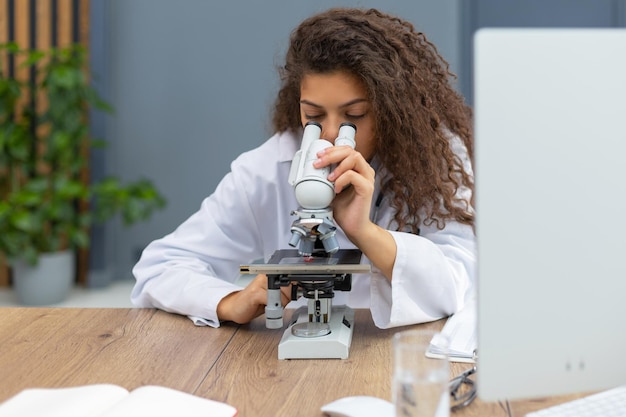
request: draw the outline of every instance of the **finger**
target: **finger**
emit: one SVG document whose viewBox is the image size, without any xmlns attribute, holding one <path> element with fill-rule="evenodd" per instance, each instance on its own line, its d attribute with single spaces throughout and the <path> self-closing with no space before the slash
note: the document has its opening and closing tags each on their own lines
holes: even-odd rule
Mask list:
<svg viewBox="0 0 626 417">
<path fill-rule="evenodd" d="M 254 318 L 258 317 L 264 314 L 265 312 L 265 305 L 259 305 L 257 309 L 256 313 L 254 313 Z"/>
<path fill-rule="evenodd" d="M 291 290 L 292 286 L 290 285 L 287 287 L 281 288 L 281 299 L 283 307 L 287 305 L 291 300 Z"/>
<path fill-rule="evenodd" d="M 256 288 L 267 289 L 268 283 L 268 279 L 266 275 L 264 274 L 258 274 L 248 283 L 247 287 L 254 288 Z"/>
<path fill-rule="evenodd" d="M 348 172 L 353 171 L 359 174 L 368 180 L 374 182 L 375 172 L 374 170 L 359 152 L 353 152 L 336 165 L 333 171 L 329 174 L 328 179 L 331 181 L 335 181 L 344 174 Z"/>
<path fill-rule="evenodd" d="M 375 186 L 374 181 L 364 177 L 358 173 L 352 170 L 351 170 L 344 173 L 334 181 L 335 191 L 338 194 L 344 192 L 352 185 L 354 189 L 354 192 L 360 195 L 373 195 Z"/>
<path fill-rule="evenodd" d="M 317 159 L 313 163 L 314 167 L 321 168 L 329 165 L 338 163 L 355 151 L 351 148 L 346 146 L 341 146 L 339 147 L 330 147 L 323 149 L 317 153 Z"/>
</svg>

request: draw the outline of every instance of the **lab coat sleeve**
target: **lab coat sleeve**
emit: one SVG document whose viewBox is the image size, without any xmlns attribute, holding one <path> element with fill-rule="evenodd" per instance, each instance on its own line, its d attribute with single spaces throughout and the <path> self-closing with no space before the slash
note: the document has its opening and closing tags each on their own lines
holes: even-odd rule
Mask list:
<svg viewBox="0 0 626 417">
<path fill-rule="evenodd" d="M 396 243 L 397 252 L 392 274 L 391 284 L 379 271 L 373 270 L 370 292 L 371 296 L 371 311 L 375 324 L 382 329 L 437 320 L 452 315 L 463 307 L 466 299 L 470 298 L 475 291 L 476 259 L 475 233 L 472 226 L 452 220 L 447 220 L 445 227 L 441 230 L 434 225 L 422 226 L 420 235 L 404 232 L 390 231 Z M 459 137 L 450 134 L 450 143 L 453 151 L 462 161 L 464 170 L 472 177 L 473 169 L 465 147 Z M 462 187 L 456 192 L 460 200 L 470 203 L 472 192 L 468 188 Z"/>
<path fill-rule="evenodd" d="M 476 262 L 474 233 L 471 226 L 451 222 L 442 230 L 429 231 L 421 235 L 390 231 L 397 245 L 397 254 L 392 273 L 392 283 L 375 269 L 372 274 L 371 291 L 371 309 L 373 320 L 378 328 L 388 328 L 432 321 L 449 316 L 463 307 L 466 297 L 473 291 Z"/>
<path fill-rule="evenodd" d="M 252 182 L 247 170 L 240 167 L 241 162 L 235 161 L 231 172 L 220 183 L 213 194 L 204 200 L 199 210 L 183 223 L 172 233 L 149 244 L 144 250 L 141 258 L 132 270 L 137 282 L 131 294 L 131 301 L 138 307 L 158 308 L 170 312 L 186 315 L 198 325 L 220 326 L 216 310 L 220 300 L 230 293 L 242 289 L 234 283 L 239 275 L 239 264 L 246 259 L 252 260 L 261 257 L 256 218 L 250 207 L 245 185 Z"/>
</svg>

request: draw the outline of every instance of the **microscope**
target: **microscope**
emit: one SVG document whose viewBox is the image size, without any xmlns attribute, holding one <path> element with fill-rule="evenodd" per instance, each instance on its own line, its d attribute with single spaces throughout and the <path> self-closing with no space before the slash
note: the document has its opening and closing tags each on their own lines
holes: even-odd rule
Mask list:
<svg viewBox="0 0 626 417">
<path fill-rule="evenodd" d="M 336 227 L 332 218 L 332 210 L 329 206 L 335 196 L 334 184 L 326 179 L 333 168 L 329 166 L 318 169 L 313 167 L 313 163 L 317 158 L 318 152 L 333 145 L 328 141 L 320 138 L 321 130 L 321 124 L 314 122 L 308 122 L 305 126 L 300 150 L 296 153 L 292 162 L 288 183 L 294 187 L 295 195 L 300 207 L 290 213 L 297 216 L 291 227 L 292 237 L 288 244 L 293 247 L 298 247 L 299 253 L 303 256 L 311 256 L 314 250 L 316 241 L 321 242 L 326 253 L 336 253 L 339 249 L 335 235 Z M 346 122 L 340 125 L 338 136 L 335 141 L 335 146 L 349 146 L 354 149 L 356 129 L 355 125 Z"/>
<path fill-rule="evenodd" d="M 335 196 L 334 185 L 327 178 L 333 167 L 315 168 L 312 163 L 317 159 L 317 152 L 334 145 L 321 137 L 322 126 L 315 122 L 309 122 L 305 125 L 300 150 L 294 155 L 288 180 L 293 187 L 299 207 L 290 213 L 296 217 L 292 224 L 289 246 L 297 249 L 282 249 L 275 252 L 266 264 L 241 265 L 240 273 L 266 274 L 268 279 L 267 304 L 265 310 L 267 328 L 278 329 L 283 327 L 283 311 L 280 288 L 291 285 L 291 299 L 307 298 L 307 305 L 296 310 L 278 345 L 278 359 L 348 358 L 354 322 L 354 311 L 346 306 L 332 306 L 334 291 L 350 291 L 352 274 L 370 272 L 370 266 L 360 263 L 361 251 L 357 249 L 340 249 L 335 235 L 336 229 L 330 205 Z M 347 122 L 341 124 L 334 146 L 346 145 L 355 148 L 356 126 Z"/>
</svg>

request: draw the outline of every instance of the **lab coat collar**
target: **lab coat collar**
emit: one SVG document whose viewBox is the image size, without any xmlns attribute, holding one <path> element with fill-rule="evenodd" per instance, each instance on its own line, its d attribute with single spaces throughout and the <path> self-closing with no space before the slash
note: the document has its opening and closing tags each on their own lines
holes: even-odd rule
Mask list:
<svg viewBox="0 0 626 417">
<path fill-rule="evenodd" d="M 289 131 L 277 133 L 278 138 L 279 150 L 279 162 L 288 162 L 292 161 L 295 154 L 299 149 L 300 147 L 301 138 L 293 132 Z"/>
</svg>

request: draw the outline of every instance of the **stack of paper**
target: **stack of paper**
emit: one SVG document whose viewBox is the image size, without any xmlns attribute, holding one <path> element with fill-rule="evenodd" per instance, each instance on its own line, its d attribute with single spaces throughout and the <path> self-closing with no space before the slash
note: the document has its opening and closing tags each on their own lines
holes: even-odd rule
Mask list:
<svg viewBox="0 0 626 417">
<path fill-rule="evenodd" d="M 476 359 L 477 337 L 477 324 L 476 299 L 472 297 L 463 308 L 455 314 L 449 317 L 441 332 L 449 341 L 448 356 L 450 361 L 474 363 Z M 426 356 L 434 358 L 442 358 L 445 352 L 445 347 L 442 343 L 438 334 L 432 339 L 428 350 Z"/>
</svg>

